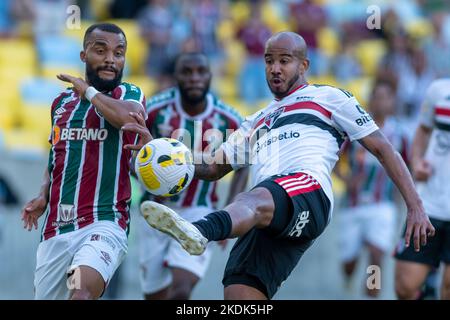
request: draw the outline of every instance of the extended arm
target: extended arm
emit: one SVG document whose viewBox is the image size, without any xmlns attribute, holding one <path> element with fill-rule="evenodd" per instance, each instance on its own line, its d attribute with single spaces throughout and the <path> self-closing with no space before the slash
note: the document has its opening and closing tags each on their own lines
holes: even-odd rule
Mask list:
<svg viewBox="0 0 450 320">
<path fill-rule="evenodd" d="M 220 148 L 214 152 L 214 155 L 202 160 L 200 164 L 195 164 L 195 173 L 194 177 L 203 180 L 214 181 L 221 178 L 233 170 L 232 166 L 228 162 L 224 152 L 222 148 Z M 135 112 L 131 112 L 130 115 L 134 121 L 126 124 L 120 128 L 124 131 L 127 131 L 139 134 L 139 140 L 136 145 L 125 145 L 124 148 L 137 151 L 141 149 L 143 145 L 153 139 L 148 129 L 142 116 Z"/>
<path fill-rule="evenodd" d="M 378 130 L 359 140 L 364 147 L 376 156 L 385 169 L 389 176 L 398 188 L 407 206 L 407 227 L 405 235 L 405 245 L 409 246 L 412 233 L 414 238 L 414 246 L 416 251 L 420 251 L 420 244 L 426 245 L 427 235 L 434 236 L 434 229 L 425 213 L 421 200 L 416 192 L 412 178 L 405 164 L 400 155 L 387 140 L 381 132 Z"/>
<path fill-rule="evenodd" d="M 144 115 L 144 111 L 142 106 L 135 102 L 131 101 L 125 101 L 117 99 L 114 99 L 104 94 L 100 93 L 95 95 L 91 102 L 96 108 L 104 117 L 107 121 L 117 128 L 121 128 L 125 124 L 134 121 L 134 118 L 129 115 L 130 112 L 135 112 Z"/>
<path fill-rule="evenodd" d="M 195 164 L 195 173 L 194 177 L 203 180 L 213 181 L 218 180 L 233 170 L 232 166 L 228 163 L 224 152 L 222 148 L 219 148 L 215 153 L 213 157 L 209 159 L 205 162 L 203 160 L 201 164 Z"/>
<path fill-rule="evenodd" d="M 145 119 L 144 108 L 136 102 L 130 101 L 126 101 L 112 98 L 102 93 L 98 93 L 91 99 L 91 103 L 94 105 L 98 112 L 102 114 L 107 121 L 116 128 L 121 128 L 125 123 L 136 122 L 135 118 L 130 115 L 130 112 L 140 113 Z M 75 77 L 65 74 L 61 74 L 56 77 L 63 81 L 72 83 L 74 89 L 79 95 L 84 97 L 89 86 L 84 79 Z"/>
</svg>

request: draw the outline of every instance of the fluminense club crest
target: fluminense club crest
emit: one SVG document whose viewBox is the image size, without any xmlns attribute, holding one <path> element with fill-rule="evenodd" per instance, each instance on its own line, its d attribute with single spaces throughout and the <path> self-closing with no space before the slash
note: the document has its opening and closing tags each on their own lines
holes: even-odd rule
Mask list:
<svg viewBox="0 0 450 320">
<path fill-rule="evenodd" d="M 74 220 L 75 216 L 75 210 L 74 205 L 61 204 L 59 205 L 60 215 L 60 220 L 64 222 L 68 222 Z"/>
</svg>

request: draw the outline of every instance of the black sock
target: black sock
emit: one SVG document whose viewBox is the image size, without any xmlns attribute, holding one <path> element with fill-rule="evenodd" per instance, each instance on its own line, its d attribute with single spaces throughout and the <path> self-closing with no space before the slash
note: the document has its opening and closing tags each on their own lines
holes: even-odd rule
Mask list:
<svg viewBox="0 0 450 320">
<path fill-rule="evenodd" d="M 232 222 L 229 213 L 223 210 L 210 213 L 200 220 L 192 223 L 202 234 L 205 237 L 210 241 L 218 241 L 226 239 L 230 236 L 231 231 L 232 227 Z"/>
</svg>

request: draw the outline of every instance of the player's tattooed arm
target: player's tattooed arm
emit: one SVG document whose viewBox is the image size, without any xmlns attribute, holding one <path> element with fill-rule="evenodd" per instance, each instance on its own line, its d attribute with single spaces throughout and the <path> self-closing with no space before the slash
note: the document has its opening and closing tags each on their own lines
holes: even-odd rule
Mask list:
<svg viewBox="0 0 450 320">
<path fill-rule="evenodd" d="M 212 181 L 217 180 L 233 170 L 231 165 L 227 164 L 225 155 L 222 149 L 217 150 L 212 157 L 201 157 L 200 163 L 195 165 L 195 177 L 199 179 Z M 121 130 L 136 133 L 138 134 L 139 138 L 136 144 L 128 144 L 123 147 L 129 150 L 138 151 L 148 142 L 152 140 L 153 138 L 145 123 L 144 118 L 139 114 L 135 112 L 130 112 L 130 116 L 136 121 L 134 122 L 127 123 L 121 127 Z"/>
<path fill-rule="evenodd" d="M 411 176 L 405 163 L 399 153 L 393 147 L 381 132 L 378 130 L 358 141 L 369 151 L 376 156 L 385 169 L 387 173 L 401 193 L 407 207 L 407 224 L 405 236 L 405 244 L 409 247 L 411 235 L 413 235 L 414 243 L 414 247 L 416 251 L 420 251 L 420 245 L 425 245 L 427 241 L 427 236 L 433 236 L 435 232 L 434 228 L 431 224 L 428 217 L 425 212 L 422 202 L 416 190 Z"/>
<path fill-rule="evenodd" d="M 218 180 L 233 170 L 230 164 L 209 164 L 203 163 L 201 164 L 196 164 L 195 167 L 195 173 L 194 177 L 198 179 L 212 181 Z"/>
</svg>

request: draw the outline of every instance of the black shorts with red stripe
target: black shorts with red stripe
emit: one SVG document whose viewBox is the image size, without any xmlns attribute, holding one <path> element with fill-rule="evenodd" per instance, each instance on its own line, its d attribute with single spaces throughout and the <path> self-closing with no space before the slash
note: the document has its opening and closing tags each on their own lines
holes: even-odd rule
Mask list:
<svg viewBox="0 0 450 320">
<path fill-rule="evenodd" d="M 234 284 L 241 284 L 253 287 L 264 293 L 270 300 L 295 267 L 304 253 L 324 230 L 328 223 L 330 212 L 330 201 L 317 181 L 310 175 L 303 173 L 295 173 L 283 175 L 275 175 L 263 181 L 253 188 L 263 187 L 270 191 L 275 205 L 274 217 L 270 226 L 263 229 L 254 228 L 238 239 L 232 250 L 225 270 L 223 282 L 225 287 Z M 274 225 L 273 220 L 284 222 Z"/>
</svg>

